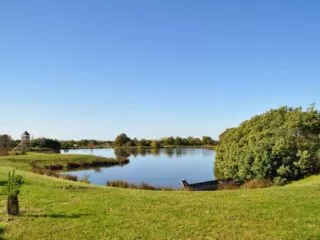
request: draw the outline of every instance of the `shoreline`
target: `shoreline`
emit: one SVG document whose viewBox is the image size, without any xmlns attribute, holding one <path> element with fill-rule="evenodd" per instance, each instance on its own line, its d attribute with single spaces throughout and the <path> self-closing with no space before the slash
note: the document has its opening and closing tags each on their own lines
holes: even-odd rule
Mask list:
<svg viewBox="0 0 320 240">
<path fill-rule="evenodd" d="M 210 149 L 214 150 L 215 146 L 216 145 L 205 145 L 201 146 L 191 145 L 190 146 L 186 145 L 184 146 L 164 146 L 157 148 L 156 148 L 149 146 L 104 146 L 86 147 L 81 147 L 63 148 L 59 149 L 62 150 L 67 150 L 84 149 L 168 149 L 185 148 L 206 149 Z"/>
</svg>

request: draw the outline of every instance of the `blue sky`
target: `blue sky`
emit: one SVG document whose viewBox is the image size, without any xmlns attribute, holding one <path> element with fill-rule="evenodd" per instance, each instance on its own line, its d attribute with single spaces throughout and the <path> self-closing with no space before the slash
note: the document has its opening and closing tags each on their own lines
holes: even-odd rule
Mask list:
<svg viewBox="0 0 320 240">
<path fill-rule="evenodd" d="M 216 138 L 226 128 L 235 126 L 254 115 L 283 105 L 308 107 L 312 103 L 319 104 L 320 74 L 320 1 L 195 1 L 188 0 L 134 1 L 62 1 L 13 1 L 0 1 L 0 111 L 0 133 L 8 133 L 16 138 L 26 129 L 36 137 L 44 136 L 62 139 L 80 138 L 113 139 L 118 133 L 125 132 L 132 137 L 158 138 L 164 136 L 196 136 L 209 135 Z"/>
</svg>

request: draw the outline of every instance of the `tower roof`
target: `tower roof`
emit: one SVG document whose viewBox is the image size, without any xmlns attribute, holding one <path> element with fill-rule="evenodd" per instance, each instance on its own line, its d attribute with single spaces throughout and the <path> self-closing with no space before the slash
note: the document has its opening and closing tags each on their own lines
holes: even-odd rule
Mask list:
<svg viewBox="0 0 320 240">
<path fill-rule="evenodd" d="M 26 131 L 22 134 L 25 135 L 31 135 Z"/>
</svg>

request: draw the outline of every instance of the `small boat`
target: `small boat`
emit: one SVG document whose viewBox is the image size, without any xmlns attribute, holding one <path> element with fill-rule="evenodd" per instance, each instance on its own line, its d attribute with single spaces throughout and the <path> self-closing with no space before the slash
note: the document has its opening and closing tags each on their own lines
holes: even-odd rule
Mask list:
<svg viewBox="0 0 320 240">
<path fill-rule="evenodd" d="M 238 185 L 235 180 L 229 179 L 215 180 L 202 182 L 189 184 L 184 178 L 182 181 L 181 179 L 182 186 L 186 189 L 188 189 L 194 191 L 212 191 L 220 189 L 225 188 L 225 185 L 235 186 Z"/>
</svg>

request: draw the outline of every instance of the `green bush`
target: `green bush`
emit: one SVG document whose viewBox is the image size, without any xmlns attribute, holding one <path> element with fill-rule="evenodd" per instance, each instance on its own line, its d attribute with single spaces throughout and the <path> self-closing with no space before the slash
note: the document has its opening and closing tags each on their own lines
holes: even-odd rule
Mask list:
<svg viewBox="0 0 320 240">
<path fill-rule="evenodd" d="M 61 143 L 57 140 L 50 139 L 46 138 L 38 138 L 40 139 L 35 139 L 31 141 L 31 148 L 34 149 L 41 148 L 39 149 L 51 150 L 55 152 L 59 152 L 61 147 Z M 42 150 L 38 150 L 39 152 Z"/>
<path fill-rule="evenodd" d="M 7 203 L 7 211 L 9 215 L 19 215 L 20 210 L 19 209 L 19 204 L 18 195 L 20 194 L 20 190 L 22 183 L 23 185 L 23 180 L 22 176 L 18 175 L 15 174 L 15 171 L 11 172 L 8 173 L 8 182 L 5 190 L 8 196 Z"/>
<path fill-rule="evenodd" d="M 282 185 L 291 180 L 295 180 L 320 171 L 320 112 L 313 106 L 304 111 L 300 108 L 294 108 L 282 107 L 254 117 L 248 121 L 243 122 L 239 127 L 226 130 L 220 137 L 220 143 L 216 148 L 215 174 L 217 178 L 231 178 L 242 182 L 253 179 L 262 179 L 274 181 L 277 184 Z"/>
<path fill-rule="evenodd" d="M 6 135 L 0 135 L 0 156 L 4 156 L 8 155 L 10 150 L 15 146 L 15 143 L 9 135 L 5 134 Z"/>
<path fill-rule="evenodd" d="M 23 179 L 21 175 L 16 175 L 14 169 L 13 171 L 8 173 L 8 182 L 6 186 L 5 192 L 6 192 L 8 196 L 18 196 L 20 193 L 20 188 L 23 183 Z"/>
</svg>

